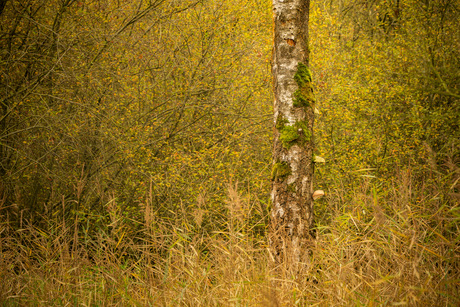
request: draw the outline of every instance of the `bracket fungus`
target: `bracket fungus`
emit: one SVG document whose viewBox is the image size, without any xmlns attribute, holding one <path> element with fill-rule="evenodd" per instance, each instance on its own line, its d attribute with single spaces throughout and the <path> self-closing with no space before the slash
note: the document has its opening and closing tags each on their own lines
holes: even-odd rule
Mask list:
<svg viewBox="0 0 460 307">
<path fill-rule="evenodd" d="M 325 194 L 323 190 L 317 190 L 313 193 L 312 198 L 313 196 L 313 200 L 317 200 L 324 196 Z"/>
</svg>

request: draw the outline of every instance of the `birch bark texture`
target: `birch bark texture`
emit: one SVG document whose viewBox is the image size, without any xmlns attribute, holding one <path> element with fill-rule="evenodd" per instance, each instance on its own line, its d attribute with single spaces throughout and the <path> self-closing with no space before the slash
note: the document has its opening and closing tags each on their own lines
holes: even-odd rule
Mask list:
<svg viewBox="0 0 460 307">
<path fill-rule="evenodd" d="M 312 239 L 313 213 L 313 163 L 312 159 L 313 143 L 314 106 L 315 100 L 313 92 L 311 74 L 308 68 L 309 57 L 308 40 L 309 0 L 273 0 L 274 22 L 274 45 L 272 70 L 274 83 L 274 119 L 275 123 L 272 174 L 270 247 L 272 255 L 276 263 L 297 263 L 308 262 L 309 247 Z"/>
</svg>

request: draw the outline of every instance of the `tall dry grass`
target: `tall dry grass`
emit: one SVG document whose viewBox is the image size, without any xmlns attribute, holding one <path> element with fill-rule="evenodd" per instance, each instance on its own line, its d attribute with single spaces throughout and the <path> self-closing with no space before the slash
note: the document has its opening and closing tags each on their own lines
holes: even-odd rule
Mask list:
<svg viewBox="0 0 460 307">
<path fill-rule="evenodd" d="M 248 216 L 262 205 L 234 183 L 229 185 L 223 224 L 213 229 L 204 229 L 204 221 L 212 214 L 205 210 L 206 197 L 201 195 L 194 210 L 181 209 L 173 220 L 160 219 L 148 195 L 143 206 L 143 220 L 138 222 L 127 220 L 118 208 L 115 197 L 105 206 L 110 225 L 87 235 L 81 220 L 54 215 L 47 227 L 36 228 L 12 208 L 3 208 L 0 229 L 0 301 L 2 306 L 303 306 L 459 306 L 460 272 L 459 234 L 460 208 L 448 189 L 434 194 L 425 192 L 427 187 L 416 183 L 407 170 L 397 180 L 384 186 L 365 181 L 354 191 L 329 191 L 326 197 L 317 204 L 319 214 L 317 218 L 318 236 L 314 244 L 310 266 L 301 274 L 292 275 L 287 267 L 276 273 L 272 270 L 266 239 L 248 223 Z M 351 196 L 353 200 L 346 204 L 339 201 Z"/>
</svg>

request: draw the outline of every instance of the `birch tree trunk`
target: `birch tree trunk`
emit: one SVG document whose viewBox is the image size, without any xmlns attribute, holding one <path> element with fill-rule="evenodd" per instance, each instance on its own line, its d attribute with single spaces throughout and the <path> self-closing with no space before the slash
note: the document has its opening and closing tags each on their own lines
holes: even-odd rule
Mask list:
<svg viewBox="0 0 460 307">
<path fill-rule="evenodd" d="M 274 55 L 272 71 L 274 80 L 274 111 L 275 131 L 273 153 L 272 184 L 271 198 L 272 202 L 270 243 L 271 251 L 276 263 L 294 263 L 296 267 L 299 263 L 308 262 L 309 247 L 312 237 L 311 231 L 313 223 L 313 168 L 312 153 L 313 143 L 312 138 L 314 118 L 314 105 L 315 101 L 308 64 L 309 53 L 308 46 L 308 36 L 309 0 L 273 0 L 274 20 L 275 29 L 274 34 Z"/>
</svg>

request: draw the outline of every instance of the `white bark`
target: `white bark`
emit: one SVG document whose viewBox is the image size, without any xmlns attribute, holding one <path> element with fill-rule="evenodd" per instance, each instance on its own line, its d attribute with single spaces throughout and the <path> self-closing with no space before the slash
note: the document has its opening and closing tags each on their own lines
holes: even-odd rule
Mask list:
<svg viewBox="0 0 460 307">
<path fill-rule="evenodd" d="M 306 93 L 311 90 L 311 82 L 305 82 L 295 79 L 296 73 L 305 73 L 308 65 L 308 28 L 309 0 L 273 0 L 274 20 L 275 26 L 273 70 L 274 86 L 274 120 L 276 124 L 273 152 L 273 170 L 271 226 L 271 235 L 270 239 L 271 247 L 275 260 L 279 262 L 292 261 L 296 263 L 307 262 L 309 241 L 313 238 L 310 233 L 313 223 L 312 179 L 313 175 L 312 148 L 313 148 L 312 137 L 314 117 L 314 101 L 309 101 L 301 105 L 294 104 L 295 92 Z"/>
</svg>

